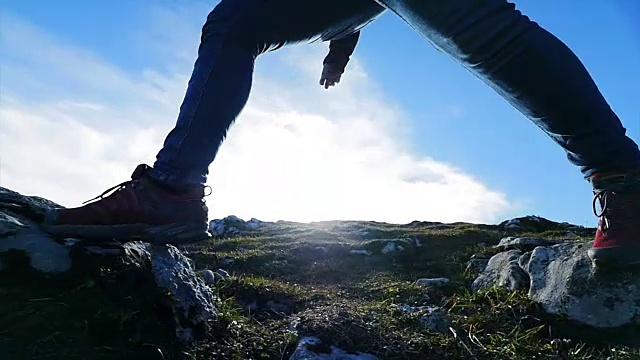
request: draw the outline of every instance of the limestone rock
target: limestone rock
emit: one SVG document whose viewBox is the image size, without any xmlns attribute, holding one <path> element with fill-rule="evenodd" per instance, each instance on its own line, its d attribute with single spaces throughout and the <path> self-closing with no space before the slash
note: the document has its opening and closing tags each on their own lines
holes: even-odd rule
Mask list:
<svg viewBox="0 0 640 360">
<path fill-rule="evenodd" d="M 372 252 L 368 250 L 358 249 L 354 249 L 350 251 L 350 254 L 367 256 L 371 256 L 372 254 Z"/>
<path fill-rule="evenodd" d="M 210 286 L 214 286 L 221 281 L 230 278 L 230 274 L 226 271 L 222 269 L 218 269 L 218 270 L 214 272 L 214 271 L 207 269 L 203 271 L 202 272 L 202 273 L 205 283 Z"/>
<path fill-rule="evenodd" d="M 465 271 L 468 274 L 475 275 L 479 275 L 486 267 L 491 256 L 482 254 L 476 254 L 472 255 L 467 264 Z"/>
<path fill-rule="evenodd" d="M 484 270 L 471 286 L 473 290 L 496 285 L 506 287 L 513 290 L 520 289 L 528 290 L 528 295 L 530 299 L 540 304 L 547 313 L 560 316 L 569 320 L 596 328 L 617 328 L 627 326 L 637 326 L 640 318 L 640 278 L 637 271 L 608 270 L 595 268 L 586 254 L 590 244 L 568 242 L 547 246 L 541 245 L 529 252 L 523 254 L 520 250 L 511 250 L 499 253 L 492 257 Z"/>
<path fill-rule="evenodd" d="M 217 314 L 214 302 L 214 296 L 202 279 L 197 276 L 190 260 L 183 255 L 178 249 L 170 245 L 145 245 L 149 251 L 151 267 L 157 285 L 171 294 L 171 300 L 177 327 L 176 332 L 178 338 L 184 342 L 190 342 L 194 340 L 194 329 L 208 326 L 208 322 L 216 319 Z"/>
<path fill-rule="evenodd" d="M 479 276 L 472 284 L 472 290 L 477 291 L 483 288 L 490 287 L 496 285 L 505 287 L 511 290 L 518 290 L 527 288 L 529 281 L 528 276 L 519 265 L 519 258 L 524 254 L 519 250 L 511 250 L 499 253 L 493 256 L 488 262 L 486 267 Z"/>
<path fill-rule="evenodd" d="M 405 250 L 403 246 L 394 241 L 390 241 L 381 249 L 381 253 L 384 254 L 390 254 L 402 252 Z"/>
<path fill-rule="evenodd" d="M 424 325 L 429 330 L 435 332 L 446 333 L 453 324 L 443 309 L 436 306 L 412 306 L 404 304 L 396 307 L 406 314 L 416 316 L 418 317 L 418 321 Z"/>
<path fill-rule="evenodd" d="M 500 240 L 499 244 L 495 246 L 504 250 L 518 249 L 524 251 L 529 251 L 533 249 L 538 246 L 552 246 L 561 242 L 546 239 L 542 238 L 528 237 L 513 237 L 509 236 L 511 237 L 506 237 Z"/>
<path fill-rule="evenodd" d="M 315 337 L 309 336 L 301 338 L 295 351 L 290 357 L 289 360 L 378 360 L 378 358 L 372 355 L 364 353 L 349 353 L 334 346 L 333 345 L 329 347 L 329 352 L 321 352 L 313 349 L 324 347 L 321 340 Z"/>
<path fill-rule="evenodd" d="M 525 232 L 523 231 L 540 232 L 554 230 L 565 230 L 570 231 L 583 232 L 588 229 L 581 226 L 574 225 L 564 222 L 561 223 L 553 221 L 537 216 L 526 216 L 507 220 L 497 225 L 502 229 L 508 231 L 518 231 Z"/>
<path fill-rule="evenodd" d="M 416 280 L 416 284 L 420 286 L 429 287 L 439 287 L 448 284 L 450 280 L 447 278 L 419 278 L 421 279 Z"/>
<path fill-rule="evenodd" d="M 0 241 L 0 253 L 5 253 L 11 251 L 22 251 L 28 256 L 31 267 L 42 272 L 49 273 L 58 273 L 68 271 L 72 265 L 70 254 L 70 248 L 53 240 L 43 233 L 38 230 L 24 227 L 25 228 L 15 230 L 12 235 L 3 237 Z"/>
<path fill-rule="evenodd" d="M 153 298 L 151 292 L 168 295 L 166 302 L 173 314 L 176 335 L 182 342 L 189 342 L 194 339 L 195 333 L 208 327 L 209 322 L 215 319 L 217 315 L 213 295 L 202 279 L 195 274 L 191 261 L 172 245 L 153 245 L 141 242 L 93 241 L 85 239 L 64 239 L 54 238 L 39 230 L 39 223 L 48 210 L 59 205 L 38 197 L 24 196 L 4 188 L 0 188 L 0 281 L 3 276 L 36 276 L 28 274 L 46 274 L 41 281 L 56 281 L 56 274 L 68 279 L 84 279 L 95 282 L 108 284 L 109 291 L 147 298 Z M 118 274 L 128 274 L 125 278 Z"/>
<path fill-rule="evenodd" d="M 534 250 L 523 265 L 531 280 L 531 285 L 529 291 L 529 297 L 542 305 L 545 310 L 550 313 L 565 316 L 572 320 L 598 328 L 612 328 L 636 323 L 640 316 L 640 276 L 636 273 L 627 273 L 620 271 L 596 271 L 586 253 L 589 245 L 567 243 L 548 247 L 539 247 Z"/>
<path fill-rule="evenodd" d="M 210 221 L 209 226 L 209 231 L 213 236 L 222 237 L 229 237 L 241 235 L 243 233 L 253 231 L 258 229 L 269 223 L 253 218 L 248 221 L 241 219 L 234 215 L 230 215 L 222 219 L 215 219 Z"/>
</svg>

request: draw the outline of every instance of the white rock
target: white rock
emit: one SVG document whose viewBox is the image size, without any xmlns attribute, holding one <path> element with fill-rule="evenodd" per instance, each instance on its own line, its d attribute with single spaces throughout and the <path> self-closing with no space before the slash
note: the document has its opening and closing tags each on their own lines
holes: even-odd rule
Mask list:
<svg viewBox="0 0 640 360">
<path fill-rule="evenodd" d="M 549 247 L 538 247 L 527 257 L 521 260 L 522 266 L 531 278 L 531 285 L 529 291 L 529 297 L 536 302 L 541 304 L 548 313 L 565 316 L 570 319 L 584 324 L 599 328 L 609 328 L 632 324 L 640 317 L 640 278 L 635 274 L 618 271 L 605 271 L 601 274 L 595 269 L 587 255 L 588 244 L 566 243 Z"/>
<path fill-rule="evenodd" d="M 221 269 L 218 269 L 215 273 L 222 278 L 230 278 L 230 274 L 225 270 Z"/>
<path fill-rule="evenodd" d="M 474 281 L 471 286 L 473 291 L 477 291 L 481 289 L 491 287 L 495 285 L 507 288 L 513 290 L 526 289 L 529 283 L 529 279 L 527 275 L 519 265 L 519 259 L 524 254 L 519 250 L 509 250 L 495 255 L 489 260 L 485 268 L 481 273 Z"/>
<path fill-rule="evenodd" d="M 504 227 L 507 229 L 517 229 L 519 226 L 520 228 L 520 220 L 518 219 L 510 219 L 505 225 Z"/>
<path fill-rule="evenodd" d="M 353 254 L 359 255 L 370 256 L 372 255 L 372 252 L 368 250 L 364 250 L 354 249 L 355 250 L 351 250 L 350 253 Z"/>
<path fill-rule="evenodd" d="M 235 262 L 235 260 L 231 258 L 225 258 L 221 260 L 221 265 L 224 266 L 230 266 L 234 264 Z"/>
<path fill-rule="evenodd" d="M 510 249 L 531 250 L 538 246 L 549 246 L 554 245 L 559 243 L 558 241 L 554 241 L 542 238 L 528 237 L 516 237 L 510 236 L 501 239 L 498 245 L 494 247 L 505 249 L 505 250 Z"/>
<path fill-rule="evenodd" d="M 246 223 L 247 228 L 252 229 L 250 230 L 255 230 L 259 228 L 263 225 L 261 221 L 257 219 L 253 218 Z"/>
<path fill-rule="evenodd" d="M 232 276 L 229 273 L 224 270 L 220 269 L 213 271 L 207 269 L 207 270 L 202 271 L 202 277 L 204 277 L 204 281 L 207 285 L 212 286 L 218 283 L 223 280 L 230 278 Z"/>
<path fill-rule="evenodd" d="M 301 319 L 300 317 L 297 317 L 293 318 L 287 330 L 290 332 L 297 334 L 298 328 L 299 324 L 300 326 Z"/>
<path fill-rule="evenodd" d="M 49 273 L 56 273 L 68 271 L 72 265 L 72 260 L 67 246 L 57 243 L 50 237 L 35 228 L 28 228 L 22 231 L 18 231 L 15 235 L 9 236 L 0 240 L 0 253 L 12 250 L 22 250 L 29 256 L 31 267 L 42 272 Z"/>
<path fill-rule="evenodd" d="M 223 221 L 224 220 L 215 219 L 217 220 L 212 220 L 209 224 L 209 232 L 214 236 L 220 236 L 224 234 L 225 230 L 225 225 Z"/>
<path fill-rule="evenodd" d="M 302 338 L 301 338 L 295 351 L 290 357 L 289 360 L 378 360 L 378 358 L 372 355 L 364 353 L 349 353 L 332 345 L 330 348 L 331 352 L 329 353 L 316 353 L 308 349 L 306 345 L 316 346 L 322 344 L 321 340 L 316 337 L 307 336 Z"/>
<path fill-rule="evenodd" d="M 401 252 L 405 250 L 403 249 L 405 248 L 393 241 L 391 241 L 386 244 L 381 250 L 382 254 L 386 254 L 390 253 Z"/>
<path fill-rule="evenodd" d="M 322 246 L 318 246 L 314 248 L 316 250 L 320 252 L 325 253 L 325 254 L 329 252 L 329 251 L 326 247 Z"/>
<path fill-rule="evenodd" d="M 430 330 L 435 332 L 446 333 L 452 325 L 451 321 L 447 315 L 444 310 L 439 307 L 433 306 L 429 306 L 424 310 L 424 314 L 420 316 L 419 321 L 423 324 Z"/>
<path fill-rule="evenodd" d="M 448 331 L 452 324 L 449 318 L 442 308 L 435 306 L 412 306 L 405 304 L 401 305 L 396 305 L 398 309 L 407 314 L 415 314 L 419 316 L 418 321 L 423 324 L 431 331 L 444 333 Z"/>
<path fill-rule="evenodd" d="M 205 281 L 206 284 L 212 286 L 210 285 L 215 285 L 216 281 L 216 277 L 214 272 L 208 269 L 207 269 L 203 271 L 203 277 Z"/>
<path fill-rule="evenodd" d="M 244 220 L 243 220 L 238 217 L 234 215 L 229 215 L 231 216 L 227 216 L 224 220 L 231 222 L 244 222 Z"/>
<path fill-rule="evenodd" d="M 69 238 L 65 238 L 64 241 L 64 245 L 70 247 L 74 245 L 80 241 L 79 239 Z"/>
<path fill-rule="evenodd" d="M 447 278 L 421 278 L 415 281 L 415 283 L 420 286 L 429 287 L 439 287 L 449 283 L 450 280 Z"/>
<path fill-rule="evenodd" d="M 474 275 L 479 275 L 486 267 L 491 257 L 488 255 L 474 254 L 467 263 L 465 271 L 466 273 Z"/>
</svg>

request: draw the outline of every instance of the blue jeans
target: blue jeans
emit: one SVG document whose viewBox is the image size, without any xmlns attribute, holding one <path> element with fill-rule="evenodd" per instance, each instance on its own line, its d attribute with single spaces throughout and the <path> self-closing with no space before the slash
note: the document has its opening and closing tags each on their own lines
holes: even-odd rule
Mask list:
<svg viewBox="0 0 640 360">
<path fill-rule="evenodd" d="M 260 54 L 293 43 L 335 39 L 353 33 L 373 20 L 387 8 L 395 13 L 439 49 L 449 55 L 490 86 L 537 125 L 565 150 L 569 161 L 580 168 L 586 178 L 597 172 L 622 171 L 640 166 L 640 151 L 601 94 L 584 66 L 566 45 L 515 9 L 514 5 L 504 0 L 379 0 L 384 7 L 372 0 L 223 0 L 209 15 L 203 29 L 198 55 L 175 128 L 168 135 L 151 172 L 153 177 L 169 186 L 182 187 L 205 182 L 212 163 L 229 127 L 245 105 L 250 92 L 255 59 Z"/>
</svg>

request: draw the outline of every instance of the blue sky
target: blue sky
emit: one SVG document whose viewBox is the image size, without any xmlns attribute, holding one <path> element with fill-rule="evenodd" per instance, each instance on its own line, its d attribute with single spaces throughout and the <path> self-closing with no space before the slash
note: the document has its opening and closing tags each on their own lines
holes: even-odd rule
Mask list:
<svg viewBox="0 0 640 360">
<path fill-rule="evenodd" d="M 560 148 L 479 80 L 423 40 L 389 12 L 364 30 L 353 62 L 339 87 L 323 92 L 312 77 L 317 75 L 327 45 L 300 45 L 258 59 L 256 85 L 246 113 L 239 118 L 229 139 L 211 172 L 221 193 L 209 198 L 217 216 L 233 213 L 243 216 L 271 217 L 305 221 L 333 218 L 361 218 L 402 222 L 409 219 L 438 220 L 438 209 L 451 208 L 441 220 L 496 222 L 508 217 L 534 214 L 561 221 L 593 226 L 596 221 L 591 212 L 590 189 L 576 168 L 569 164 Z M 9 142 L 3 141 L 3 186 L 65 200 L 71 205 L 89 198 L 113 181 L 120 181 L 141 156 L 152 159 L 176 113 L 195 53 L 201 24 L 214 2 L 154 1 L 118 2 L 61 0 L 54 2 L 5 1 L 3 18 L 11 17 L 2 34 L 16 40 L 0 58 L 5 66 L 2 90 L 16 100 L 16 109 L 2 115 L 56 122 L 69 119 L 82 128 L 87 138 L 56 157 L 68 166 L 101 168 L 75 176 L 92 180 L 65 190 L 60 189 L 73 180 L 62 173 L 48 176 L 46 185 L 23 179 L 40 175 L 26 164 L 36 165 L 38 160 L 24 160 L 26 143 L 12 144 L 16 157 L 8 156 Z M 566 2 L 524 0 L 516 3 L 521 10 L 567 43 L 581 58 L 634 140 L 640 141 L 640 23 L 640 3 L 634 0 Z M 295 184 L 295 169 L 284 163 L 264 165 L 264 173 L 278 168 L 277 174 L 261 187 L 238 179 L 253 174 L 240 171 L 233 163 L 259 167 L 287 151 L 274 149 L 270 157 L 242 143 L 265 141 L 251 136 L 252 130 L 271 119 L 279 126 L 283 114 L 298 114 L 299 134 L 325 129 L 342 141 L 349 142 L 334 129 L 348 129 L 354 125 L 315 122 L 317 117 L 350 117 L 368 110 L 364 108 L 353 109 L 355 114 L 328 111 L 318 104 L 341 104 L 346 95 L 359 106 L 384 102 L 385 108 L 371 110 L 371 118 L 357 118 L 353 124 L 372 124 L 371 132 L 392 129 L 391 134 L 370 136 L 392 147 L 396 156 L 353 171 L 348 160 L 323 163 L 306 186 Z M 468 199 L 457 199 L 446 205 L 447 198 L 432 187 L 417 188 L 384 176 L 386 165 L 406 175 L 412 160 L 417 168 L 425 158 L 432 172 L 446 177 L 452 194 L 462 191 Z M 93 68 L 107 69 L 123 79 L 103 88 L 64 78 L 64 61 L 53 59 L 54 46 L 67 49 L 77 63 L 75 76 L 81 77 Z M 163 103 L 162 127 L 156 129 L 142 113 L 155 106 L 150 102 L 137 104 L 135 93 L 123 99 L 123 89 L 141 78 L 162 91 L 152 99 Z M 136 140 L 144 143 L 116 156 L 119 133 L 101 136 L 116 126 L 139 131 Z M 296 188 L 274 206 L 274 199 L 264 194 L 279 181 L 285 189 Z M 41 145 L 40 154 L 56 146 L 69 145 L 69 141 L 53 140 L 51 136 L 34 138 Z M 283 95 L 274 113 L 269 113 L 270 91 L 278 85 Z M 133 119 L 134 124 L 93 120 L 109 114 Z M 372 177 L 366 192 L 350 199 L 349 189 L 357 190 Z M 75 99 L 89 105 L 60 108 L 61 102 Z M 94 152 L 111 165 L 96 165 L 90 154 Z M 237 199 L 253 187 L 262 189 L 243 201 Z M 35 40 L 26 37 L 23 25 L 34 30 Z M 314 95 L 313 99 L 297 99 L 298 91 Z M 331 203 L 314 193 L 331 192 Z M 310 159 L 323 159 L 311 150 L 304 148 Z M 265 133 L 281 134 L 275 127 L 263 127 Z M 44 105 L 56 104 L 57 112 L 45 111 Z M 242 173 L 237 177 L 220 177 L 218 173 Z M 381 197 L 380 203 L 368 203 L 366 197 Z M 48 48 L 37 48 L 37 39 L 55 39 L 41 42 Z M 354 150 L 352 159 L 361 159 L 364 153 Z M 369 211 L 375 204 L 387 210 Z M 338 205 L 342 198 L 354 206 Z M 44 132 L 41 126 L 34 126 L 31 131 Z M 33 103 L 43 107 L 35 114 Z M 382 112 L 390 114 L 388 118 L 376 117 Z M 296 193 L 309 201 L 299 201 Z"/>
</svg>

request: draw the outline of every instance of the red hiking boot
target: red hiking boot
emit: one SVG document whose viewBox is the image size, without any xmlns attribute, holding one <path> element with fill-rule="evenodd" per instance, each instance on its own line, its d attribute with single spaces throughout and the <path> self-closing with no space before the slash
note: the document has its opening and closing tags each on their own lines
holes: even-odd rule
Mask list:
<svg viewBox="0 0 640 360">
<path fill-rule="evenodd" d="M 174 244 L 200 240 L 208 237 L 207 208 L 204 201 L 204 187 L 199 187 L 184 193 L 173 193 L 155 184 L 147 174 L 150 167 L 142 163 L 135 170 L 132 179 L 107 190 L 92 202 L 80 207 L 67 209 L 63 208 L 56 209 L 45 215 L 45 219 L 41 227 L 43 231 L 55 236 L 101 240 L 116 240 L 127 241 L 140 240 L 157 244 L 170 243 Z"/>
<path fill-rule="evenodd" d="M 592 248 L 588 251 L 588 255 L 596 266 L 600 265 L 622 267 L 640 265 L 640 169 L 625 173 L 597 174 L 590 179 L 594 189 L 594 195 L 593 206 L 594 214 L 600 218 L 598 228 Z M 596 203 L 599 203 L 601 211 L 597 210 Z"/>
</svg>

